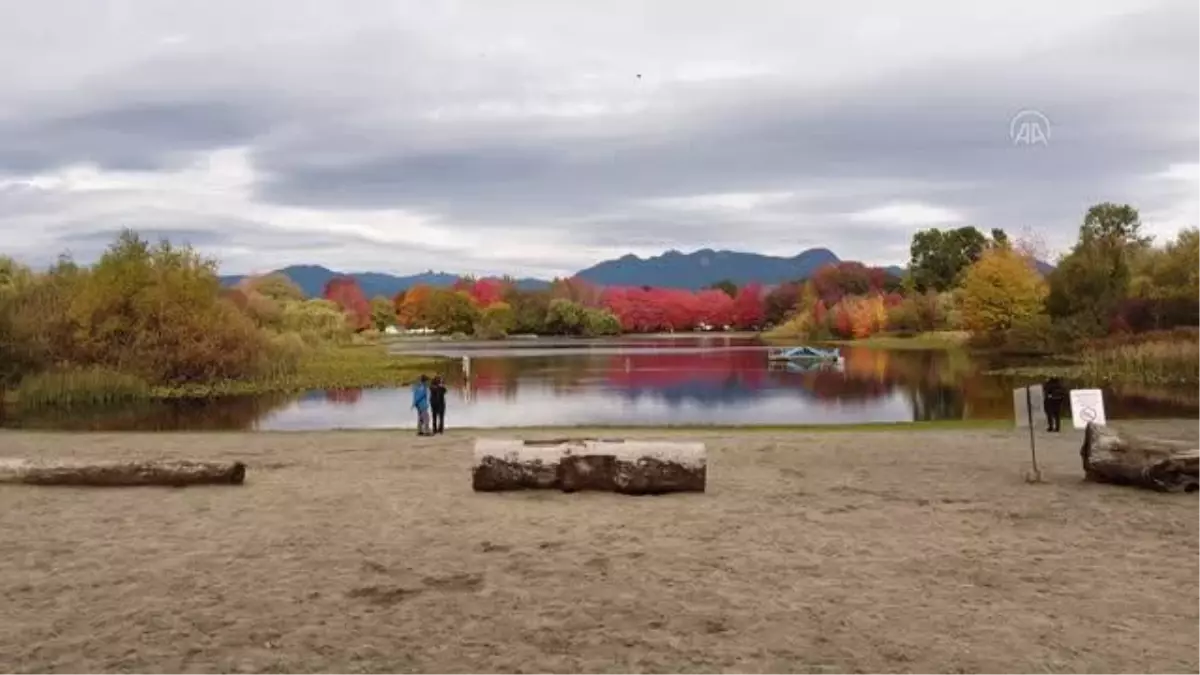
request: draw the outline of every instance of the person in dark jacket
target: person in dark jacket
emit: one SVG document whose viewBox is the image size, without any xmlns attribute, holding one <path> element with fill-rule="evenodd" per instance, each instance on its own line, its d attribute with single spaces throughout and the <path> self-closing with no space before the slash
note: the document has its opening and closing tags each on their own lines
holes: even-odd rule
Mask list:
<svg viewBox="0 0 1200 675">
<path fill-rule="evenodd" d="M 444 433 L 444 422 L 446 406 L 446 388 L 440 376 L 435 376 L 430 387 L 430 402 L 432 413 L 433 428 L 431 433 L 438 434 Z"/>
<path fill-rule="evenodd" d="M 1066 390 L 1059 378 L 1051 377 L 1043 386 L 1043 396 L 1044 410 L 1047 418 L 1048 432 L 1060 432 L 1062 408 L 1067 395 Z"/>
</svg>

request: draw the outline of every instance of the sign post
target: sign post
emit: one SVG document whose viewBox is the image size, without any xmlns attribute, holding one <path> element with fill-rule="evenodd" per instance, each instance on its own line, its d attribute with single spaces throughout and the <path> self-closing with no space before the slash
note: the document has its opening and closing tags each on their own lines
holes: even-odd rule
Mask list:
<svg viewBox="0 0 1200 675">
<path fill-rule="evenodd" d="M 1040 480 L 1040 470 L 1037 462 L 1035 432 L 1034 428 L 1035 422 L 1034 394 L 1036 389 L 1037 398 L 1041 398 L 1041 385 L 1020 387 L 1013 390 L 1014 415 L 1016 428 L 1024 426 L 1028 428 L 1032 467 L 1035 480 Z"/>
</svg>

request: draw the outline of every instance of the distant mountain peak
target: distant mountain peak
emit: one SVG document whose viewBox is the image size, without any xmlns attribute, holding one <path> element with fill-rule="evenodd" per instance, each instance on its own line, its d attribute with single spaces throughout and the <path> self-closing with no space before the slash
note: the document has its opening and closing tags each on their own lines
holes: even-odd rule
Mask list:
<svg viewBox="0 0 1200 675">
<path fill-rule="evenodd" d="M 646 258 L 630 253 L 577 272 L 575 276 L 598 285 L 701 289 L 726 279 L 739 286 L 754 283 L 770 286 L 811 277 L 822 266 L 842 262 L 829 248 L 818 247 L 802 251 L 790 258 L 721 249 L 703 248 L 687 254 L 674 249 Z M 354 277 L 368 297 L 379 295 L 389 297 L 417 285 L 444 287 L 453 285 L 463 275 L 431 270 L 408 276 L 400 276 L 379 272 L 339 272 L 314 263 L 286 267 L 276 271 L 290 277 L 310 298 L 319 296 L 330 279 L 342 275 Z M 520 289 L 548 288 L 549 281 L 531 278 L 514 279 Z M 225 276 L 221 281 L 228 285 L 236 284 L 244 276 Z M 887 267 L 890 274 L 902 274 L 902 267 Z"/>
</svg>

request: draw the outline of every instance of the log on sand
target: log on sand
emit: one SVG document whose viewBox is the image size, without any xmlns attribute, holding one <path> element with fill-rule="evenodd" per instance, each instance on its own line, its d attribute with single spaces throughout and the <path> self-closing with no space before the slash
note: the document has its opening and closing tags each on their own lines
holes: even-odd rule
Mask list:
<svg viewBox="0 0 1200 675">
<path fill-rule="evenodd" d="M 627 494 L 660 494 L 672 492 L 704 492 L 706 485 L 706 462 L 705 445 L 696 442 L 627 441 L 616 439 L 561 439 L 542 441 L 479 439 L 476 443 L 473 482 L 476 491 L 512 490 L 529 488 L 558 489 L 568 492 L 585 490 L 606 491 Z"/>
<path fill-rule="evenodd" d="M 558 442 L 515 441 L 491 439 L 477 439 L 475 443 L 473 475 L 473 490 L 478 491 L 497 491 L 527 489 L 550 489 L 556 487 L 558 465 L 564 451 Z"/>
<path fill-rule="evenodd" d="M 1200 449 L 1196 445 L 1173 441 L 1143 438 L 1120 432 L 1110 427 L 1089 423 L 1086 428 L 1084 441 L 1080 452 L 1086 480 L 1123 485 L 1131 485 L 1166 492 L 1195 492 L 1200 486 Z"/>
<path fill-rule="evenodd" d="M 15 483 L 36 485 L 83 486 L 182 486 L 208 484 L 224 484 L 239 485 L 244 483 L 246 468 L 242 462 L 223 463 L 176 460 L 159 461 L 53 462 L 18 460 L 0 460 L 0 483 Z"/>
</svg>

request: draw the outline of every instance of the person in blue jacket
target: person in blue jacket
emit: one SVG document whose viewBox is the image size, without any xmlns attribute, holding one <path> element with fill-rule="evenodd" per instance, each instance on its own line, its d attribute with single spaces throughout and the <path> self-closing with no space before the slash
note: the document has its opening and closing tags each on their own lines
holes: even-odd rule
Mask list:
<svg viewBox="0 0 1200 675">
<path fill-rule="evenodd" d="M 429 428 L 429 396 L 428 379 L 427 375 L 422 374 L 417 382 L 415 382 L 412 388 L 412 407 L 417 411 L 418 417 L 417 432 L 419 436 L 431 435 Z"/>
</svg>

